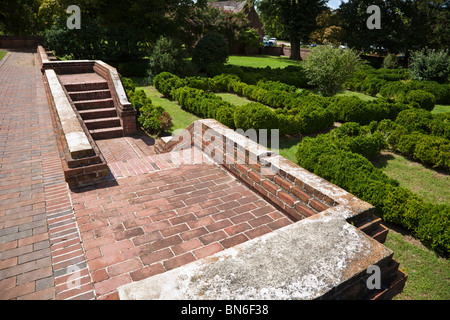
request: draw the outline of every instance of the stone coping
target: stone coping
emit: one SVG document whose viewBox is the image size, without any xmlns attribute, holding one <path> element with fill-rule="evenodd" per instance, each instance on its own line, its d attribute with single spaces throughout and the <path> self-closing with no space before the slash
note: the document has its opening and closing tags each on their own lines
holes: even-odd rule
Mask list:
<svg viewBox="0 0 450 320">
<path fill-rule="evenodd" d="M 72 159 L 73 158 L 77 158 L 94 155 L 94 151 L 83 129 L 80 124 L 76 114 L 71 105 L 62 87 L 54 70 L 45 70 L 45 75 L 47 79 L 51 94 L 54 101 L 57 112 Z"/>
<path fill-rule="evenodd" d="M 272 299 L 295 299 L 308 300 L 332 297 L 351 282 L 355 275 L 364 274 L 370 265 L 382 265 L 393 256 L 393 252 L 340 218 L 343 214 L 335 212 L 347 210 L 333 208 L 328 212 L 306 219 L 251 240 L 213 255 L 158 275 L 117 288 L 121 300 L 140 300 L 159 299 L 163 300 L 194 299 L 222 300 L 235 299 L 251 300 Z"/>
<path fill-rule="evenodd" d="M 118 289 L 120 299 L 250 299 L 319 299 L 364 298 L 376 296 L 377 292 L 370 291 L 366 284 L 369 266 L 376 265 L 383 270 L 381 276 L 384 282 L 383 287 L 388 289 L 397 273 L 398 263 L 394 261 L 392 251 L 353 225 L 354 220 L 373 213 L 373 206 L 361 200 L 339 187 L 306 170 L 242 135 L 211 119 L 197 120 L 184 131 L 171 139 L 166 138 L 159 141 L 165 151 L 173 151 L 194 146 L 206 153 L 220 165 L 230 153 L 241 154 L 240 161 L 251 166 L 251 159 L 256 160 L 256 166 L 267 168 L 293 186 L 300 187 L 308 194 L 328 204 L 326 209 L 273 232 L 205 258 L 155 276 L 123 286 Z M 217 152 L 220 148 L 224 152 Z"/>
</svg>

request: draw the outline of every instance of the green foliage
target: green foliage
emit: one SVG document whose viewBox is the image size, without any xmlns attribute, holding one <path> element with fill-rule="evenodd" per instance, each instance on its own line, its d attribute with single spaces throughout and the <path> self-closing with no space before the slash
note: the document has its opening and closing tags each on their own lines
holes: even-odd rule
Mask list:
<svg viewBox="0 0 450 320">
<path fill-rule="evenodd" d="M 407 93 L 405 101 L 406 103 L 410 102 L 414 102 L 416 103 L 422 108 L 429 111 L 432 111 L 436 103 L 436 99 L 434 95 L 428 92 L 421 90 L 412 90 Z"/>
<path fill-rule="evenodd" d="M 399 112 L 407 108 L 407 106 L 401 103 L 390 100 L 383 99 L 379 99 L 371 101 L 364 101 L 357 97 L 351 96 L 344 96 L 342 97 L 335 97 L 331 100 L 329 109 L 335 116 L 336 120 L 344 122 L 355 122 L 366 125 L 373 121 L 380 121 L 384 119 L 395 119 L 395 118 Z"/>
<path fill-rule="evenodd" d="M 172 129 L 173 125 L 171 116 L 160 106 L 153 105 L 151 99 L 147 96 L 143 90 L 136 90 L 136 89 L 132 80 L 128 78 L 122 78 L 122 82 L 130 102 L 137 111 L 137 121 L 141 127 L 150 133 L 159 136 L 162 132 L 166 132 Z"/>
<path fill-rule="evenodd" d="M 162 72 L 166 72 L 175 73 L 179 72 L 181 66 L 183 61 L 183 53 L 182 49 L 181 44 L 178 40 L 172 38 L 164 37 L 160 37 L 155 44 L 152 50 L 151 54 L 149 58 L 149 68 L 148 72 L 149 82 L 151 83 L 156 75 Z"/>
<path fill-rule="evenodd" d="M 419 109 L 408 109 L 400 112 L 395 120 L 396 124 L 400 125 L 406 128 L 409 132 L 416 131 L 424 133 L 429 133 L 429 125 L 433 118 L 431 112 L 425 110 Z"/>
<path fill-rule="evenodd" d="M 421 90 L 432 94 L 435 96 L 437 104 L 450 104 L 450 92 L 449 90 L 450 86 L 447 84 L 440 84 L 434 81 L 420 81 L 413 80 L 409 81 L 391 81 L 382 86 L 379 92 L 383 97 L 392 98 L 400 100 L 404 100 L 408 92 L 412 90 Z"/>
<path fill-rule="evenodd" d="M 315 138 L 304 138 L 298 146 L 296 157 L 298 164 L 304 168 L 341 187 L 365 201 L 375 206 L 376 212 L 383 220 L 401 225 L 411 231 L 428 247 L 445 256 L 450 253 L 450 207 L 445 205 L 434 205 L 424 201 L 410 191 L 398 186 L 398 182 L 389 178 L 380 170 L 375 168 L 362 154 L 367 154 L 360 141 L 368 142 L 372 139 L 373 145 L 370 154 L 375 155 L 382 146 L 375 141 L 381 141 L 381 137 L 375 132 L 372 136 L 368 133 L 376 127 L 375 123 L 367 127 L 362 127 L 353 123 L 348 123 L 326 134 L 320 135 Z M 392 121 L 385 121 L 377 125 L 380 134 L 382 129 L 389 130 L 394 127 Z M 416 144 L 423 147 L 434 142 L 427 140 Z M 418 150 L 418 155 L 422 152 L 429 155 L 429 150 Z M 413 143 L 411 138 L 409 144 Z"/>
<path fill-rule="evenodd" d="M 219 34 L 214 32 L 210 32 L 203 37 L 197 44 L 195 48 L 192 56 L 192 60 L 199 68 L 204 69 L 208 64 L 213 63 L 224 63 L 228 60 L 229 52 L 228 45 L 224 38 Z"/>
<path fill-rule="evenodd" d="M 217 109 L 216 114 L 216 120 L 228 127 L 232 129 L 235 129 L 234 115 L 235 110 L 235 106 L 231 105 L 222 105 Z"/>
<path fill-rule="evenodd" d="M 435 81 L 439 83 L 443 83 L 447 82 L 450 74 L 450 55 L 448 49 L 442 50 L 438 50 L 425 48 L 421 50 L 413 52 L 411 55 L 409 63 L 413 78 L 420 81 L 424 80 L 431 81 Z"/>
<path fill-rule="evenodd" d="M 307 60 L 304 63 L 304 67 L 310 84 L 318 87 L 321 92 L 324 96 L 330 96 L 335 94 L 338 90 L 342 89 L 345 83 L 354 75 L 355 71 L 359 69 L 362 64 L 361 60 L 356 52 L 352 50 L 343 50 L 329 46 L 321 46 L 313 49 Z"/>
<path fill-rule="evenodd" d="M 249 129 L 253 129 L 257 131 L 257 133 L 259 129 L 269 129 L 267 130 L 278 128 L 278 119 L 274 111 L 270 108 L 266 106 L 259 103 L 249 103 L 249 104 L 236 107 L 234 114 L 234 121 L 236 128 L 242 129 L 245 131 Z"/>
<path fill-rule="evenodd" d="M 44 47 L 49 48 L 55 51 L 57 55 L 70 57 L 72 59 L 84 59 L 114 61 L 125 61 L 136 60 L 145 54 L 147 47 L 138 41 L 136 34 L 132 33 L 125 24 L 119 24 L 112 26 L 103 26 L 99 18 L 90 18 L 88 15 L 84 16 L 81 30 L 66 28 L 66 16 L 61 16 L 51 29 L 44 31 Z"/>
<path fill-rule="evenodd" d="M 393 69 L 397 68 L 398 64 L 398 59 L 397 55 L 393 54 L 388 54 L 383 60 L 383 68 L 389 69 Z"/>
</svg>

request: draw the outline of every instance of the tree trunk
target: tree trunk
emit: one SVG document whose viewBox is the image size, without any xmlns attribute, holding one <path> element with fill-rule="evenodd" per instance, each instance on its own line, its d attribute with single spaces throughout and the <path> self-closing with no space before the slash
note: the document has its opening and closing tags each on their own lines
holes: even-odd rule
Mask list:
<svg viewBox="0 0 450 320">
<path fill-rule="evenodd" d="M 301 59 L 300 50 L 300 40 L 297 38 L 295 38 L 291 37 L 290 40 L 291 48 L 291 52 L 290 59 L 295 60 L 303 60 Z"/>
</svg>

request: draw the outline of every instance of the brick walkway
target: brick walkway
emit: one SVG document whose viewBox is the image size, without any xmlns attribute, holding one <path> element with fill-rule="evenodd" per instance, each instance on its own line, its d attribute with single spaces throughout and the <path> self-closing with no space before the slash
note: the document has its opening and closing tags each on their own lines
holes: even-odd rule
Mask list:
<svg viewBox="0 0 450 320">
<path fill-rule="evenodd" d="M 53 135 L 53 129 L 39 68 L 35 66 L 36 62 L 34 53 L 12 53 L 0 68 L 0 256 L 0 299 L 52 299 L 55 295 L 54 281 L 52 269 L 50 242 L 46 213 L 46 198 L 45 191 L 53 188 L 51 167 L 53 161 L 58 160 L 56 145 Z"/>
<path fill-rule="evenodd" d="M 207 256 L 289 224 L 289 220 L 272 206 L 217 165 L 205 161 L 199 164 L 185 164 L 182 153 L 175 153 L 138 157 L 139 151 L 129 158 L 138 147 L 132 143 L 127 148 L 124 140 L 129 137 L 103 141 L 100 145 L 109 151 L 115 143 L 126 156 L 123 161 L 115 161 L 108 164 L 117 179 L 110 182 L 77 190 L 72 193 L 72 199 L 86 253 L 87 261 L 94 283 L 97 298 L 104 299 L 117 298 L 116 287 L 155 275 Z M 201 162 L 203 154 L 194 151 L 189 158 Z"/>
<path fill-rule="evenodd" d="M 220 167 L 213 163 L 187 164 L 179 153 L 155 155 L 152 139 L 137 136 L 97 141 L 98 145 L 106 159 L 113 175 L 112 180 L 98 185 L 70 191 L 65 182 L 41 75 L 34 53 L 12 53 L 0 66 L 0 299 L 117 299 L 117 287 L 169 270 L 220 251 L 291 223 L 284 215 Z M 193 157 L 200 160 L 203 155 L 194 152 Z"/>
</svg>

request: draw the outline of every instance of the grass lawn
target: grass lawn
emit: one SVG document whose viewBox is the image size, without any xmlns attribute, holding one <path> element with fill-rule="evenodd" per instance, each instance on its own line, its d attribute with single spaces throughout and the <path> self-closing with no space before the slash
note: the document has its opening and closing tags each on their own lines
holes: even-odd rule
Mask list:
<svg viewBox="0 0 450 320">
<path fill-rule="evenodd" d="M 298 61 L 291 60 L 286 56 L 270 56 L 265 55 L 261 56 L 230 56 L 228 60 L 227 64 L 247 67 L 264 68 L 268 66 L 272 68 L 282 68 L 286 67 L 290 65 L 295 65 L 297 66 L 301 63 Z"/>
<path fill-rule="evenodd" d="M 0 51 L 0 60 L 2 60 L 7 53 L 6 51 Z"/>
<path fill-rule="evenodd" d="M 161 106 L 171 115 L 173 124 L 173 131 L 179 129 L 184 129 L 190 124 L 195 121 L 199 119 L 199 118 L 192 114 L 181 109 L 181 107 L 175 102 L 161 97 L 161 95 L 155 88 L 151 86 L 145 87 L 137 87 L 137 89 L 143 89 L 148 96 L 149 96 L 152 101 L 154 105 L 158 105 Z"/>
<path fill-rule="evenodd" d="M 440 173 L 417 162 L 411 161 L 400 155 L 388 152 L 383 152 L 378 158 L 373 161 L 374 166 L 380 169 L 390 177 L 398 181 L 401 187 L 407 188 L 421 197 L 426 201 L 441 204 L 450 204 L 450 188 L 448 187 L 450 184 L 450 175 L 444 173 Z"/>
<path fill-rule="evenodd" d="M 445 113 L 450 112 L 450 105 L 436 105 L 434 109 L 432 111 L 433 114 L 441 113 Z"/>
<path fill-rule="evenodd" d="M 226 93 L 217 93 L 216 95 L 220 97 L 225 101 L 237 106 L 244 105 L 248 103 L 252 102 L 252 101 L 242 97 L 238 96 L 234 94 Z"/>
<path fill-rule="evenodd" d="M 425 248 L 413 238 L 407 235 L 403 235 L 391 229 L 388 234 L 385 244 L 388 248 L 394 251 L 394 259 L 400 263 L 400 269 L 409 275 L 402 293 L 394 298 L 394 300 L 450 300 L 450 261 L 436 256 L 436 254 Z"/>
</svg>

